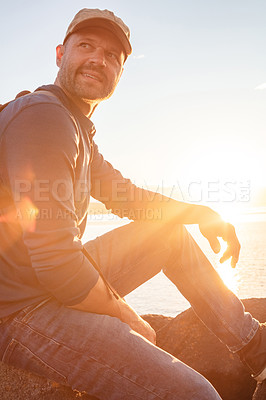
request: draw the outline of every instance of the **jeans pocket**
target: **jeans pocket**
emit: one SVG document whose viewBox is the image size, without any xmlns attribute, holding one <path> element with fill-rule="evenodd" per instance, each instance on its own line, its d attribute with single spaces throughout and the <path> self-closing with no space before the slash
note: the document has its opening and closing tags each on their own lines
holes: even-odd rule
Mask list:
<svg viewBox="0 0 266 400">
<path fill-rule="evenodd" d="M 12 339 L 7 346 L 2 358 L 3 362 L 9 365 L 29 371 L 33 373 L 64 385 L 67 385 L 67 379 L 64 375 L 48 364 L 38 356 L 35 354 L 27 347 L 15 339 Z"/>
<path fill-rule="evenodd" d="M 26 307 L 18 313 L 16 317 L 14 318 L 17 320 L 21 320 L 21 322 L 27 323 L 31 316 L 33 312 L 40 308 L 50 301 L 51 299 L 51 297 L 50 297 L 36 304 L 30 305 Z"/>
</svg>

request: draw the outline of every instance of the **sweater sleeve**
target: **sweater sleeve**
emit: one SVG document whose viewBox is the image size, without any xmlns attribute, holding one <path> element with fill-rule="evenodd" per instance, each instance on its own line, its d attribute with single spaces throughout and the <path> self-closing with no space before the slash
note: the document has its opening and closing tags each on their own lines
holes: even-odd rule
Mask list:
<svg viewBox="0 0 266 400">
<path fill-rule="evenodd" d="M 6 128 L 3 139 L 7 180 L 6 184 L 10 191 L 16 211 L 16 222 L 21 231 L 21 236 L 26 246 L 37 279 L 44 288 L 61 302 L 67 305 L 77 304 L 85 298 L 98 279 L 98 273 L 89 262 L 82 252 L 82 244 L 79 238 L 78 220 L 75 209 L 74 194 L 75 167 L 79 151 L 79 136 L 70 115 L 62 106 L 50 103 L 44 104 L 36 103 L 21 110 L 13 119 Z"/>
<path fill-rule="evenodd" d="M 175 220 L 176 223 L 187 224 L 191 224 L 199 223 L 199 215 L 204 215 L 204 211 L 197 211 L 201 206 L 196 207 L 188 203 L 181 202 L 166 196 L 158 192 L 154 192 L 137 186 L 126 178 L 105 159 L 99 151 L 97 145 L 94 145 L 94 155 L 92 165 L 92 196 L 106 205 L 104 206 L 120 217 L 126 217 L 132 220 L 138 220 L 152 222 L 166 222 Z"/>
<path fill-rule="evenodd" d="M 92 167 L 92 196 L 98 200 L 105 204 L 106 208 L 111 210 L 115 214 L 121 217 L 126 217 L 133 220 L 160 220 L 166 216 L 166 210 L 169 206 L 170 199 L 162 194 L 138 187 L 125 177 L 107 161 L 99 151 L 98 146 L 94 143 L 94 153 Z"/>
</svg>

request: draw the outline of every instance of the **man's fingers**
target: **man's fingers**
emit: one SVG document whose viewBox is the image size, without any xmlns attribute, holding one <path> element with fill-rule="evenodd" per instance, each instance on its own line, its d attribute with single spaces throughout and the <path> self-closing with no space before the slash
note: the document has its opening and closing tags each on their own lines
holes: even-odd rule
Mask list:
<svg viewBox="0 0 266 400">
<path fill-rule="evenodd" d="M 231 252 L 229 248 L 227 248 L 227 249 L 224 253 L 220 260 L 220 263 L 224 263 L 226 261 L 232 256 Z"/>
<path fill-rule="evenodd" d="M 236 257 L 232 256 L 231 261 L 231 267 L 234 268 L 235 268 L 237 263 L 239 259 L 239 257 Z M 229 255 L 225 256 L 223 255 L 220 260 L 220 263 L 224 263 L 226 260 L 230 259 L 231 256 Z"/>
<path fill-rule="evenodd" d="M 227 260 L 231 257 L 232 257 L 231 261 L 231 265 L 234 269 L 239 259 L 240 247 L 241 247 L 236 234 L 234 226 L 228 223 L 226 225 L 225 233 L 223 237 L 223 239 L 227 242 L 228 246 L 227 249 L 220 260 L 221 264 Z"/>
<path fill-rule="evenodd" d="M 220 263 L 222 263 L 226 261 L 232 257 L 231 261 L 231 265 L 234 269 L 235 268 L 237 263 L 239 259 L 239 256 L 240 244 L 238 248 L 238 245 L 237 247 L 233 249 L 229 246 L 225 252 L 224 253 L 220 260 Z"/>
<path fill-rule="evenodd" d="M 219 240 L 215 237 L 211 238 L 208 238 L 209 243 L 211 247 L 214 252 L 214 253 L 218 254 L 220 252 L 221 248 L 221 246 Z"/>
<path fill-rule="evenodd" d="M 239 257 L 232 257 L 231 262 L 231 267 L 234 268 L 235 268 L 238 261 Z"/>
<path fill-rule="evenodd" d="M 227 242 L 227 248 L 220 260 L 221 264 L 232 257 L 231 262 L 231 266 L 234 268 L 238 262 L 240 249 L 240 244 L 237 237 L 234 226 L 229 223 L 222 222 L 218 224 L 212 229 L 208 228 L 207 229 L 205 225 L 201 225 L 200 228 L 201 233 L 207 238 L 212 249 L 216 254 L 220 252 L 221 248 L 220 241 L 219 243 L 218 237 L 222 237 L 223 240 Z"/>
<path fill-rule="evenodd" d="M 239 242 L 238 241 L 238 246 L 236 246 L 232 255 L 231 264 L 232 267 L 235 268 L 238 261 L 239 260 L 240 246 Z"/>
</svg>

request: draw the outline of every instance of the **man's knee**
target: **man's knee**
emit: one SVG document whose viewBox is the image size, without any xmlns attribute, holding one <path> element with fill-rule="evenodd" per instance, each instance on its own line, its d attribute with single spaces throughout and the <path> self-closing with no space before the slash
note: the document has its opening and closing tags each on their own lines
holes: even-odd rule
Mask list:
<svg viewBox="0 0 266 400">
<path fill-rule="evenodd" d="M 184 399 L 197 400 L 221 400 L 221 398 L 215 389 L 207 379 L 206 379 L 195 371 L 193 371 L 195 376 L 191 376 L 191 379 L 188 378 L 186 384 L 187 382 L 187 387 L 185 391 L 184 392 Z"/>
</svg>

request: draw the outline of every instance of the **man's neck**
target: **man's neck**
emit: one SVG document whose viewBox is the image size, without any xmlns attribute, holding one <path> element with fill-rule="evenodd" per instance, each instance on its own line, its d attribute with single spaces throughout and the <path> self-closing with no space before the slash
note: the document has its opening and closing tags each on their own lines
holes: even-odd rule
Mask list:
<svg viewBox="0 0 266 400">
<path fill-rule="evenodd" d="M 60 83 L 57 77 L 54 83 L 55 85 L 60 87 L 64 92 L 79 108 L 84 115 L 89 118 L 91 117 L 99 102 L 93 101 L 86 102 L 82 99 L 71 95 Z"/>
</svg>

